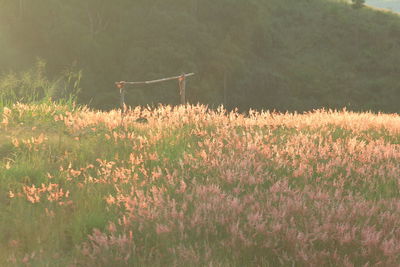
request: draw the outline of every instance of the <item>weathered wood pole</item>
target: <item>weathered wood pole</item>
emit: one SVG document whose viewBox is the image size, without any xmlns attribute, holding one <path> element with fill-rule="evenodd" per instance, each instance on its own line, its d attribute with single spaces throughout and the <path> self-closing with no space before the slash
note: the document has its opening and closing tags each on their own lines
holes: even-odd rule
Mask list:
<svg viewBox="0 0 400 267">
<path fill-rule="evenodd" d="M 121 88 L 120 90 L 121 102 L 120 100 L 121 110 L 124 114 L 125 112 L 125 88 Z"/>
<path fill-rule="evenodd" d="M 228 103 L 227 81 L 227 72 L 228 71 L 224 70 L 223 81 L 223 90 L 224 104 L 224 108 L 227 109 Z"/>
<path fill-rule="evenodd" d="M 186 99 L 185 95 L 186 91 L 186 79 L 185 74 L 181 74 L 183 75 L 179 77 L 179 85 L 180 93 L 181 105 L 185 105 L 186 103 Z"/>
<path fill-rule="evenodd" d="M 123 123 L 125 112 L 125 90 L 126 92 L 125 86 L 125 82 L 121 81 L 122 82 L 116 82 L 115 84 L 118 89 L 119 87 L 120 93 L 120 97 L 121 115 L 121 126 Z"/>
</svg>

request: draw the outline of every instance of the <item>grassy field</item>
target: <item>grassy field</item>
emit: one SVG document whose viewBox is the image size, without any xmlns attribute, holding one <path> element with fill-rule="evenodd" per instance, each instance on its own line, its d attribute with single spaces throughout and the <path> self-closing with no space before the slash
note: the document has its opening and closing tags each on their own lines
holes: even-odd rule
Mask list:
<svg viewBox="0 0 400 267">
<path fill-rule="evenodd" d="M 45 104 L 31 105 L 18 104 L 0 110 L 0 266 L 280 266 L 400 266 L 400 117 L 396 115 L 317 110 L 306 114 L 250 113 L 246 116 L 221 109 L 212 111 L 203 106 L 136 108 L 128 111 L 123 121 L 118 111 L 102 112 L 82 108 Z"/>
</svg>

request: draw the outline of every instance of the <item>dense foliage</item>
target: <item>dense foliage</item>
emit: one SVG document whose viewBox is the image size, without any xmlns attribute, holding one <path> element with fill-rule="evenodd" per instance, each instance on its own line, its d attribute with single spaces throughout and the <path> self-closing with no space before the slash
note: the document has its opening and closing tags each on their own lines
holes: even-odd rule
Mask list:
<svg viewBox="0 0 400 267">
<path fill-rule="evenodd" d="M 353 8 L 360 8 L 364 6 L 365 2 L 365 0 L 352 0 L 352 4 Z"/>
<path fill-rule="evenodd" d="M 9 70 L 24 71 L 40 57 L 48 63 L 50 78 L 72 67 L 83 70 L 81 101 L 100 108 L 115 108 L 118 104 L 118 94 L 113 86 L 114 81 L 125 80 L 144 80 L 174 75 L 184 72 L 194 72 L 198 74 L 188 82 L 188 100 L 193 103 L 201 102 L 216 105 L 224 102 L 227 107 L 276 109 L 281 110 L 307 110 L 319 107 L 341 108 L 346 105 L 349 109 L 399 112 L 400 86 L 398 80 L 400 53 L 400 21 L 397 15 L 385 13 L 367 8 L 353 9 L 350 1 L 310 0 L 272 0 L 268 1 L 208 0 L 134 0 L 96 0 L 78 1 L 44 0 L 40 1 L 18 0 L 0 0 L 0 70 L 5 76 Z M 169 83 L 131 88 L 127 97 L 130 105 L 158 103 L 174 104 L 179 102 L 177 84 Z"/>
</svg>

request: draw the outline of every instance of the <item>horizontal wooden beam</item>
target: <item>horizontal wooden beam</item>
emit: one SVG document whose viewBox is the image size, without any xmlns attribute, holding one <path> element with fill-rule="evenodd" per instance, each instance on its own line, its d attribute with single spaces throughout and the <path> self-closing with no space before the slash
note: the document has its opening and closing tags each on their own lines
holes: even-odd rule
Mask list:
<svg viewBox="0 0 400 267">
<path fill-rule="evenodd" d="M 123 85 L 135 85 L 146 84 L 150 84 L 162 82 L 171 80 L 175 80 L 181 78 L 182 76 L 186 78 L 187 77 L 192 76 L 195 74 L 193 73 L 187 73 L 189 74 L 184 74 L 177 76 L 170 77 L 154 80 L 148 81 L 130 82 L 120 81 L 122 82 L 116 82 L 117 86 L 118 84 Z"/>
</svg>

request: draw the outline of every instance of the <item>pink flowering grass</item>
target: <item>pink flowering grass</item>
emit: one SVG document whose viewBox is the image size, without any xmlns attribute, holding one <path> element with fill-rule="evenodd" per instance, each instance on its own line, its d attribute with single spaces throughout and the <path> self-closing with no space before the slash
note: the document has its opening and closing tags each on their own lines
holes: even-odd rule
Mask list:
<svg viewBox="0 0 400 267">
<path fill-rule="evenodd" d="M 1 239 L 0 265 L 55 266 L 321 266 L 400 266 L 400 117 L 396 114 L 377 114 L 319 110 L 303 114 L 251 113 L 247 116 L 221 109 L 214 111 L 200 105 L 175 107 L 161 106 L 154 109 L 136 108 L 128 111 L 122 124 L 119 111 L 102 112 L 81 108 L 70 109 L 55 105 L 27 105 L 17 104 L 0 113 L 2 131 L 0 135 L 0 215 L 4 220 L 0 221 Z M 137 123 L 136 118 L 147 117 L 147 123 Z"/>
</svg>

